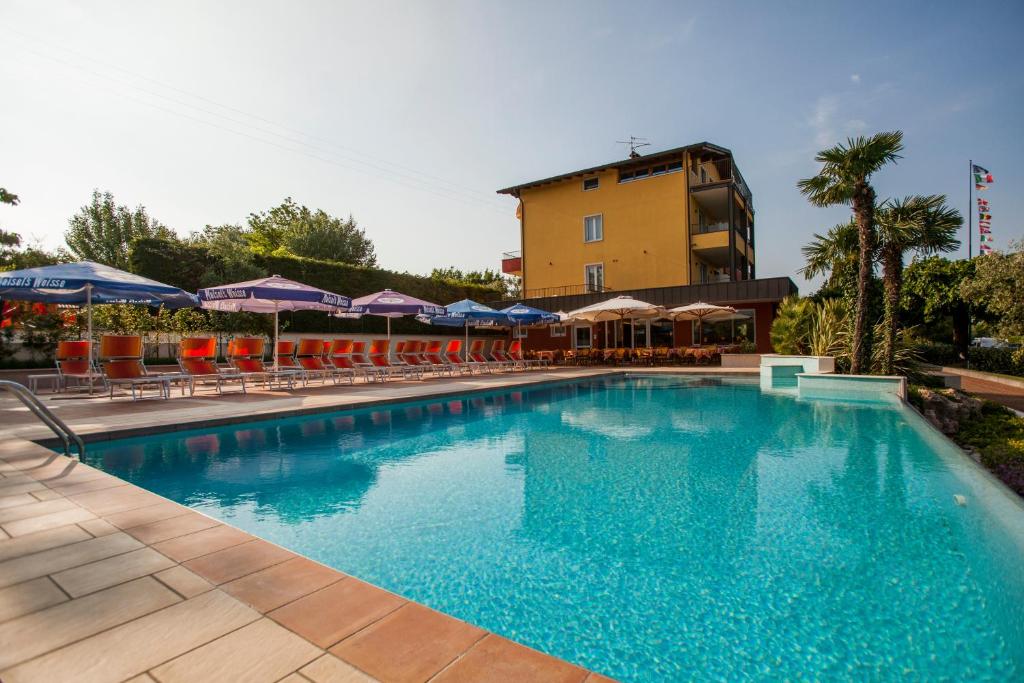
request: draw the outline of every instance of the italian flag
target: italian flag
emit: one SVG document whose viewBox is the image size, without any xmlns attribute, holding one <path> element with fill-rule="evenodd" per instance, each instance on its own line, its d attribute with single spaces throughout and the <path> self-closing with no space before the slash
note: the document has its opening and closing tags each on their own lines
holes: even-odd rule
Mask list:
<svg viewBox="0 0 1024 683">
<path fill-rule="evenodd" d="M 980 213 L 979 216 L 979 220 L 984 221 L 990 221 L 992 217 L 991 214 L 984 213 Z"/>
</svg>

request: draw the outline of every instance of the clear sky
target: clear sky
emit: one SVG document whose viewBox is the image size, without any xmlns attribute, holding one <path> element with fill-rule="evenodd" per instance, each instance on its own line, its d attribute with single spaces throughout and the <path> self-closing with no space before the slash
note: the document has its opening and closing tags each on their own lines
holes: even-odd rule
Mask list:
<svg viewBox="0 0 1024 683">
<path fill-rule="evenodd" d="M 650 138 L 652 151 L 705 140 L 732 149 L 755 197 L 759 277 L 790 275 L 806 292 L 799 249 L 812 235 L 846 218 L 847 209 L 812 209 L 794 188 L 798 179 L 815 173 L 814 152 L 849 135 L 898 128 L 906 133 L 905 159 L 875 179 L 880 196 L 943 192 L 964 212 L 967 207 L 969 157 L 993 172 L 996 182 L 985 194 L 993 207 L 996 248 L 1024 236 L 1024 50 L 1024 2 L 725 2 L 253 2 L 149 2 L 0 0 L 0 184 L 23 197 L 20 207 L 0 207 L 0 225 L 52 247 L 61 244 L 67 220 L 95 188 L 112 191 L 120 203 L 145 205 L 151 214 L 183 235 L 209 224 L 243 222 L 248 213 L 271 207 L 287 196 L 338 215 L 353 214 L 373 240 L 383 267 L 426 274 L 433 266 L 499 267 L 501 251 L 519 248 L 513 199 L 493 194 L 497 188 L 624 158 L 622 140 L 631 134 Z"/>
</svg>

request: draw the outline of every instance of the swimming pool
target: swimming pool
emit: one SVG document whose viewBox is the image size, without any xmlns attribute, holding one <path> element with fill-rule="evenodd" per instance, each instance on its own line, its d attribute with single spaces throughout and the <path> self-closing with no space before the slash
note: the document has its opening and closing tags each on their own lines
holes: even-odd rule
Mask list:
<svg viewBox="0 0 1024 683">
<path fill-rule="evenodd" d="M 622 376 L 512 391 L 91 444 L 87 461 L 118 476 L 346 572 L 545 652 L 626 681 L 759 678 L 934 679 L 1012 680 L 1024 675 L 1024 507 L 903 406 L 807 400 L 761 391 L 755 380 L 689 376 Z"/>
</svg>

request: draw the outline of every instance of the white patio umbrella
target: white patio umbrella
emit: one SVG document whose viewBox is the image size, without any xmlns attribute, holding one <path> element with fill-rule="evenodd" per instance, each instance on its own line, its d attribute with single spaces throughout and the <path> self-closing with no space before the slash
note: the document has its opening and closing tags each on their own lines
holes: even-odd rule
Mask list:
<svg viewBox="0 0 1024 683">
<path fill-rule="evenodd" d="M 697 344 L 702 338 L 702 328 L 704 320 L 718 321 L 744 319 L 749 316 L 738 313 L 734 308 L 701 302 L 697 302 L 683 306 L 674 308 L 667 311 L 667 316 L 673 320 L 698 320 L 698 329 Z"/>
<path fill-rule="evenodd" d="M 569 319 L 584 321 L 591 323 L 629 319 L 631 322 L 636 319 L 647 319 L 661 317 L 666 313 L 662 307 L 635 299 L 629 296 L 620 296 L 568 312 Z M 631 335 L 631 347 L 635 347 L 635 335 Z"/>
</svg>

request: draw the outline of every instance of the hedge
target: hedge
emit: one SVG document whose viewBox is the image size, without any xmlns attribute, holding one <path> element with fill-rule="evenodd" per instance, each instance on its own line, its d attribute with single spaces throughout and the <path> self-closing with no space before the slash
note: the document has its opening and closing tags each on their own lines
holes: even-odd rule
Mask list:
<svg viewBox="0 0 1024 683">
<path fill-rule="evenodd" d="M 255 264 L 267 275 L 275 274 L 354 298 L 389 288 L 419 298 L 444 305 L 464 298 L 485 301 L 503 298 L 498 290 L 477 285 L 454 283 L 411 274 L 306 258 L 279 256 L 257 256 L 253 257 Z M 130 257 L 130 269 L 137 274 L 193 292 L 201 287 L 205 272 L 224 270 L 218 259 L 203 247 L 159 239 L 145 239 L 134 242 Z M 386 329 L 386 320 L 378 316 L 364 316 L 358 320 L 331 318 L 316 312 L 282 313 L 283 328 L 293 332 L 353 332 L 380 333 Z M 392 330 L 396 332 L 423 333 L 424 325 L 410 318 L 392 319 Z"/>
<path fill-rule="evenodd" d="M 972 347 L 968 354 L 971 369 L 1009 375 L 1024 376 L 1024 352 L 998 348 L 984 348 Z"/>
</svg>

